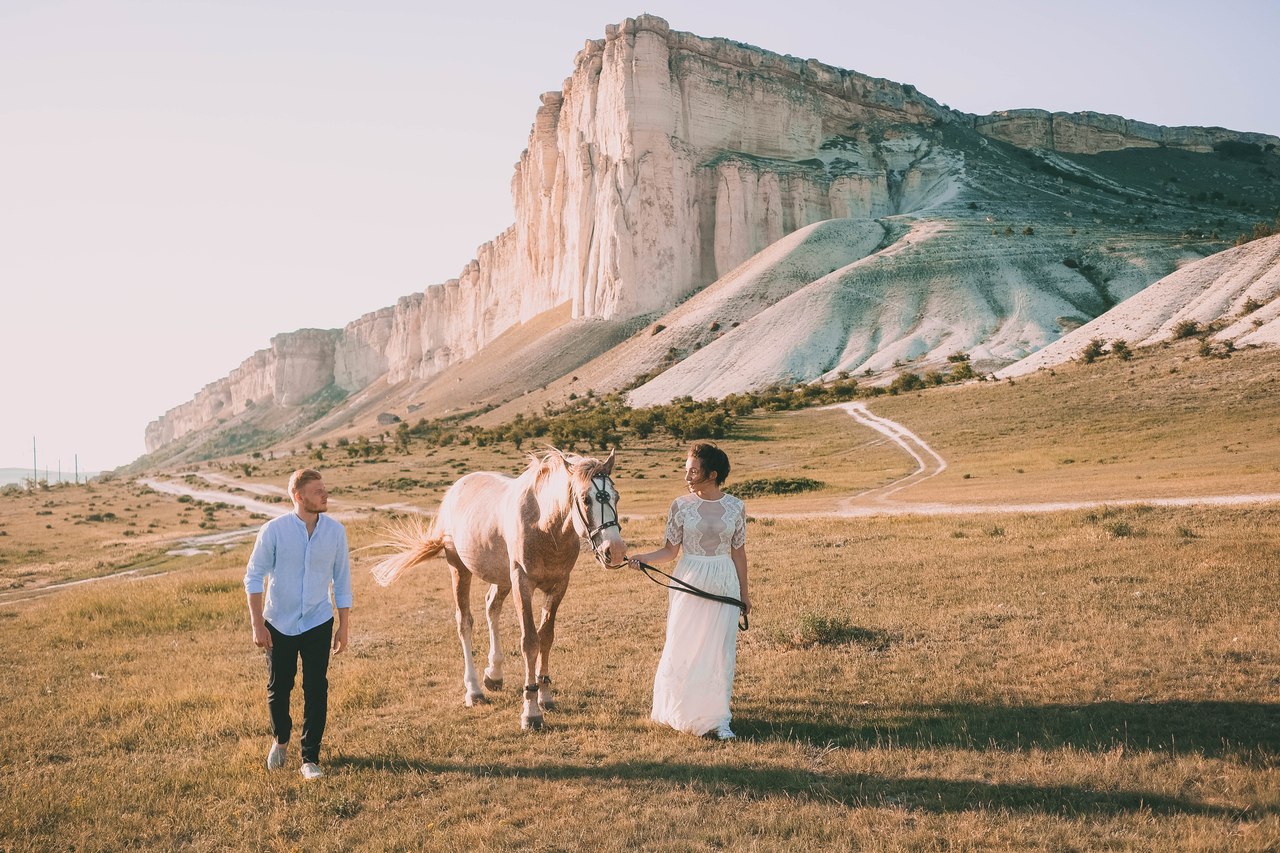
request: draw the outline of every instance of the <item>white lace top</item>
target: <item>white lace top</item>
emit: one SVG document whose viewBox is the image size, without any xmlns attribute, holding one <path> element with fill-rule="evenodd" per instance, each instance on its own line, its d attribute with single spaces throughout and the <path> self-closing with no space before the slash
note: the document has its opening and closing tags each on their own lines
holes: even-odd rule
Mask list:
<svg viewBox="0 0 1280 853">
<path fill-rule="evenodd" d="M 704 500 L 691 493 L 677 498 L 671 505 L 665 535 L 666 541 L 682 545 L 685 553 L 695 556 L 728 556 L 733 548 L 745 545 L 746 512 L 744 502 L 728 493 L 714 501 Z"/>
</svg>

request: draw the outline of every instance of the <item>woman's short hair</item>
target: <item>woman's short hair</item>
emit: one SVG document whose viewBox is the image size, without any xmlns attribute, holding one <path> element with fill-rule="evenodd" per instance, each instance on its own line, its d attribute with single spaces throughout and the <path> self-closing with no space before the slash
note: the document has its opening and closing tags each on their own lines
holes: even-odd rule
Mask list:
<svg viewBox="0 0 1280 853">
<path fill-rule="evenodd" d="M 730 464 L 726 453 L 712 442 L 696 442 L 690 448 L 688 456 L 697 459 L 704 473 L 714 473 L 717 486 L 723 485 L 730 472 Z"/>
</svg>

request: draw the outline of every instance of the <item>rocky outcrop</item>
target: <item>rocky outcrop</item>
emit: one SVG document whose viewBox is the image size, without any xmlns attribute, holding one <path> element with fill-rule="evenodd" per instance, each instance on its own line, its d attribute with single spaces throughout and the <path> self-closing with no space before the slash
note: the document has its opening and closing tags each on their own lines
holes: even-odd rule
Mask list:
<svg viewBox="0 0 1280 853">
<path fill-rule="evenodd" d="M 171 410 L 147 427 L 145 437 L 148 453 L 197 429 L 243 413 L 247 409 L 258 406 L 296 407 L 333 383 L 335 344 L 340 334 L 333 330 L 305 329 L 272 337 L 270 348 L 258 351 L 223 379 L 209 384 L 190 401 Z"/>
<path fill-rule="evenodd" d="M 1075 154 L 1093 154 L 1130 148 L 1171 148 L 1203 153 L 1212 152 L 1225 143 L 1240 143 L 1257 147 L 1261 151 L 1274 150 L 1280 143 L 1280 138 L 1263 134 L 1238 132 L 1220 128 L 1188 127 L 1167 127 L 1095 112 L 1055 113 L 1034 109 L 1017 109 L 997 112 L 972 118 L 973 125 L 980 134 L 1024 148 L 1040 148 Z"/>
<path fill-rule="evenodd" d="M 587 42 L 561 92 L 545 93 L 512 181 L 516 223 L 484 247 L 457 278 L 400 300 L 395 306 L 363 316 L 330 337 L 331 382 L 350 393 L 380 381 L 426 380 L 477 352 L 501 332 L 567 301 L 575 318 L 621 319 L 664 310 L 795 229 L 833 217 L 876 217 L 916 209 L 944 187 L 954 164 L 919 137 L 870 138 L 871 125 L 909 125 L 949 120 L 953 113 L 907 86 L 735 43 L 672 31 L 660 17 L 642 16 L 608 28 L 604 39 Z M 297 399 L 320 379 L 309 377 L 294 391 L 281 386 L 280 347 L 274 344 L 148 427 L 147 446 L 151 451 L 259 398 Z"/>
<path fill-rule="evenodd" d="M 661 18 L 645 15 L 608 28 L 603 39 L 586 42 L 561 90 L 544 94 L 512 181 L 514 224 L 483 247 L 457 277 L 355 320 L 339 331 L 283 334 L 241 366 L 146 428 L 149 452 L 262 401 L 288 408 L 329 385 L 351 394 L 403 382 L 425 382 L 478 353 L 504 332 L 567 303 L 574 321 L 623 321 L 660 315 L 793 232 L 828 219 L 872 220 L 939 210 L 977 182 L 971 161 L 978 143 L 997 149 L 995 141 L 1071 153 L 1145 145 L 1210 150 L 1225 143 L 1247 144 L 1262 152 L 1280 139 L 1208 128 L 1163 128 L 1111 116 L 1019 110 L 979 117 L 955 112 L 905 85 L 720 39 L 672 31 Z M 1014 334 L 1006 318 L 993 316 L 982 328 L 1001 330 L 1003 352 L 1041 345 L 1053 336 L 1041 317 Z M 897 355 L 852 349 L 833 339 L 815 364 L 876 365 Z M 958 343 L 939 332 L 929 336 L 927 352 Z M 879 342 L 881 332 L 847 329 L 848 334 Z M 1014 301 L 1021 285 L 998 294 Z M 960 134 L 970 147 L 948 145 Z M 771 371 L 787 374 L 785 357 Z M 998 277 L 1001 264 L 995 260 L 987 268 Z M 926 344 L 901 344 L 913 353 Z"/>
</svg>

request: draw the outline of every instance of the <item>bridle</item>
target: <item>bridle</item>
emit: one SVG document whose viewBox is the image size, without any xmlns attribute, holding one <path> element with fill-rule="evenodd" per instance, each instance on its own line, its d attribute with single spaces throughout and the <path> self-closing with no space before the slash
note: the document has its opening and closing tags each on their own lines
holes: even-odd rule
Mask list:
<svg viewBox="0 0 1280 853">
<path fill-rule="evenodd" d="M 625 564 L 610 565 L 601 553 L 600 539 L 604 531 L 612 527 L 621 531 L 618 513 L 614 501 L 614 492 L 612 480 L 608 475 L 599 474 L 591 477 L 591 487 L 593 494 L 589 491 L 573 501 L 574 508 L 596 560 L 603 566 L 610 568 L 618 568 Z M 602 524 L 593 528 L 589 512 L 592 496 L 600 506 Z"/>
<path fill-rule="evenodd" d="M 616 569 L 628 564 L 626 560 L 616 565 L 609 564 L 601 553 L 599 539 L 604 531 L 611 527 L 621 529 L 618 513 L 613 500 L 613 485 L 610 477 L 602 474 L 591 477 L 591 484 L 594 494 L 583 494 L 580 500 L 575 496 L 573 506 L 597 561 L 606 568 Z M 640 562 L 639 567 L 647 578 L 666 588 L 698 597 L 738 607 L 741 611 L 738 627 L 740 631 L 748 631 L 749 624 L 744 602 L 735 598 L 707 592 L 646 563 Z M 592 496 L 601 507 L 602 524 L 592 527 L 588 512 Z M 654 573 L 674 582 L 669 584 L 654 577 Z"/>
</svg>

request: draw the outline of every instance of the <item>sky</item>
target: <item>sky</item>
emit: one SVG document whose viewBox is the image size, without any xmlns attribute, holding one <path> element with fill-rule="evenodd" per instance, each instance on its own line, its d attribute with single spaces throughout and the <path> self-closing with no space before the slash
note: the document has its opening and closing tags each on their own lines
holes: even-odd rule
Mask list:
<svg viewBox="0 0 1280 853">
<path fill-rule="evenodd" d="M 509 184 L 543 92 L 560 89 L 586 39 L 603 38 L 605 26 L 646 12 L 664 17 L 674 29 L 717 36 L 911 85 L 952 108 L 975 114 L 1017 108 L 1111 113 L 1156 124 L 1219 126 L 1280 136 L 1273 43 L 1280 34 L 1280 3 L 1270 0 L 1199 2 L 920 0 L 913 2 L 612 2 L 467 2 L 446 13 L 418 0 L 0 0 L 0 467 L 31 467 L 34 438 L 37 471 L 108 470 L 142 455 L 145 425 L 228 373 L 278 333 L 307 327 L 337 328 L 396 299 L 457 276 L 477 249 L 514 222 Z"/>
</svg>

